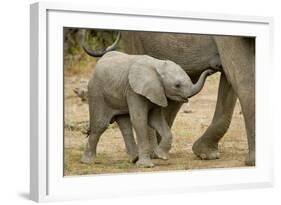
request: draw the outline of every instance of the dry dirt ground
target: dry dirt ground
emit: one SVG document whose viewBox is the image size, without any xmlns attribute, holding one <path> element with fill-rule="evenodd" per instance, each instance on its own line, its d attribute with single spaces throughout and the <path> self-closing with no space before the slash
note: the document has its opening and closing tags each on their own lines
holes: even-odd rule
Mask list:
<svg viewBox="0 0 281 205">
<path fill-rule="evenodd" d="M 73 91 L 74 88 L 81 87 L 86 87 L 87 81 L 91 73 L 84 74 L 66 75 L 64 89 L 65 89 L 64 112 L 65 121 L 64 134 L 64 176 L 113 173 L 142 172 L 197 169 L 216 168 L 239 167 L 244 166 L 244 161 L 247 151 L 247 147 L 246 134 L 242 115 L 240 113 L 240 105 L 237 103 L 230 128 L 221 141 L 219 145 L 220 154 L 220 159 L 203 161 L 196 157 L 192 151 L 192 145 L 199 136 L 201 136 L 211 122 L 215 107 L 216 101 L 219 78 L 219 74 L 215 74 L 209 77 L 202 91 L 191 99 L 189 103 L 184 105 L 179 112 L 173 125 L 172 132 L 174 137 L 171 151 L 170 152 L 170 159 L 166 161 L 158 160 L 153 160 L 156 167 L 150 168 L 139 168 L 134 164 L 129 163 L 125 149 L 123 139 L 116 124 L 112 124 L 104 133 L 101 137 L 98 145 L 96 163 L 92 165 L 88 165 L 80 163 L 80 159 L 82 155 L 87 138 L 83 131 L 87 125 L 88 119 L 88 106 L 77 97 Z"/>
</svg>

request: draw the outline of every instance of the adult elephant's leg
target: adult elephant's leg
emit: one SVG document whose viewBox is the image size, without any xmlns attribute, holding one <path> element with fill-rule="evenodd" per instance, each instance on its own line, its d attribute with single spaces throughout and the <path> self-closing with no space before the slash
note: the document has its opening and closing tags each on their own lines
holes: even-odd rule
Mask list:
<svg viewBox="0 0 281 205">
<path fill-rule="evenodd" d="M 247 134 L 249 152 L 246 161 L 246 165 L 255 165 L 255 40 L 249 38 L 227 37 L 220 37 L 215 39 L 218 47 L 219 52 L 226 75 L 228 82 L 230 82 L 234 90 L 238 97 L 241 104 L 242 112 L 244 117 Z"/>
<path fill-rule="evenodd" d="M 129 161 L 132 162 L 136 162 L 138 158 L 137 147 L 134 137 L 132 126 L 129 115 L 119 115 L 121 116 L 116 116 L 115 119 L 118 125 L 123 137 L 128 155 L 129 155 Z"/>
<path fill-rule="evenodd" d="M 228 82 L 225 75 L 222 72 L 220 79 L 218 94 L 216 107 L 214 115 L 211 123 L 207 129 L 204 133 L 194 144 L 192 148 L 194 154 L 203 159 L 215 159 L 219 158 L 218 144 L 220 139 L 222 138 L 228 129 L 230 124 L 237 98 L 235 93 L 232 87 Z"/>
<path fill-rule="evenodd" d="M 246 158 L 245 163 L 246 165 L 253 166 L 255 165 L 255 97 L 253 96 L 254 90 L 253 93 L 249 93 L 244 91 L 237 91 L 239 92 L 238 94 L 241 105 L 242 111 L 244 118 L 246 129 L 247 133 L 248 147 L 249 152 Z"/>
</svg>

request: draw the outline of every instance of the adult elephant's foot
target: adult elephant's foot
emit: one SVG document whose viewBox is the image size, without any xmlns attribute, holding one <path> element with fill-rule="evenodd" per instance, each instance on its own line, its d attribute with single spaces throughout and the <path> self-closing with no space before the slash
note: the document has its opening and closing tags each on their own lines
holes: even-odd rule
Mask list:
<svg viewBox="0 0 281 205">
<path fill-rule="evenodd" d="M 147 158 L 141 158 L 137 160 L 136 164 L 138 167 L 151 168 L 154 166 L 153 161 L 152 163 L 151 159 Z"/>
<path fill-rule="evenodd" d="M 168 160 L 169 158 L 168 153 L 166 152 L 158 146 L 158 148 L 157 146 L 154 150 L 154 154 L 156 157 L 157 158 L 165 160 Z"/>
<path fill-rule="evenodd" d="M 90 164 L 94 163 L 95 159 L 95 157 L 91 152 L 85 151 L 80 161 L 85 164 Z"/>
<path fill-rule="evenodd" d="M 204 141 L 205 140 L 199 139 L 193 144 L 192 149 L 195 155 L 203 160 L 211 160 L 218 159 L 220 156 L 220 154 L 218 150 L 218 144 L 215 142 L 212 143 Z"/>
<path fill-rule="evenodd" d="M 246 158 L 245 163 L 247 166 L 255 166 L 255 152 L 253 151 L 251 152 L 249 152 Z"/>
</svg>

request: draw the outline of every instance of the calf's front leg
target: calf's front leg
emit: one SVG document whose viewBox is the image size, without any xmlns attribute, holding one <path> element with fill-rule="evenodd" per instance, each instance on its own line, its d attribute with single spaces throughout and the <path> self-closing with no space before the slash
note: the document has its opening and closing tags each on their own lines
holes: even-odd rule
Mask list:
<svg viewBox="0 0 281 205">
<path fill-rule="evenodd" d="M 148 109 L 149 109 L 148 105 L 149 103 L 147 99 L 137 94 L 132 91 L 128 91 L 127 100 L 129 111 L 131 121 L 134 129 L 136 133 L 138 150 L 138 161 L 135 163 L 139 166 L 144 167 L 153 167 L 154 165 L 151 160 L 150 155 L 150 147 L 148 135 Z"/>
<path fill-rule="evenodd" d="M 124 139 L 125 144 L 127 152 L 129 156 L 129 161 L 134 163 L 135 162 L 136 162 L 138 158 L 137 147 L 134 137 L 132 126 L 130 119 L 131 118 L 127 115 L 119 115 L 121 116 L 116 116 L 115 119 L 118 125 Z"/>
<path fill-rule="evenodd" d="M 168 159 L 168 153 L 171 148 L 172 142 L 172 134 L 169 126 L 165 118 L 165 116 L 163 112 L 163 109 L 159 108 L 156 108 L 152 110 L 149 115 L 149 125 L 154 128 L 161 137 L 161 139 L 159 143 L 159 145 L 155 150 L 154 148 L 154 153 L 156 154 L 158 158 L 166 160 Z"/>
</svg>

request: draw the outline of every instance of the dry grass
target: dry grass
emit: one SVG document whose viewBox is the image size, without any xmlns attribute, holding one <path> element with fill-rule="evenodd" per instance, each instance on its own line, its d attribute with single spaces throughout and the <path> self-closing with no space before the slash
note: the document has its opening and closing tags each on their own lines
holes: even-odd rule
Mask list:
<svg viewBox="0 0 281 205">
<path fill-rule="evenodd" d="M 216 74 L 208 78 L 205 86 L 201 93 L 191 99 L 189 104 L 184 105 L 177 116 L 172 131 L 174 136 L 173 145 L 170 154 L 170 158 L 168 161 L 154 160 L 155 168 L 139 168 L 134 164 L 129 163 L 128 160 L 123 139 L 118 128 L 115 124 L 111 125 L 102 136 L 98 145 L 96 163 L 92 165 L 86 165 L 79 162 L 82 155 L 86 141 L 86 135 L 81 132 L 87 125 L 88 117 L 88 106 L 75 96 L 73 89 L 76 87 L 86 86 L 90 74 L 90 70 L 75 76 L 71 73 L 67 73 L 65 79 L 65 129 L 64 144 L 65 148 L 64 153 L 64 174 L 68 176 L 71 175 L 82 175 L 108 173 L 141 172 L 179 170 L 210 168 L 235 167 L 239 167 L 244 166 L 244 161 L 247 151 L 246 135 L 244 126 L 243 117 L 240 113 L 240 107 L 237 103 L 234 113 L 232 122 L 229 130 L 221 141 L 219 147 L 222 156 L 217 160 L 203 161 L 197 158 L 192 152 L 191 147 L 195 140 L 204 132 L 211 121 L 215 108 L 218 84 L 219 74 Z"/>
<path fill-rule="evenodd" d="M 91 61 L 84 61 L 80 63 L 78 63 L 64 69 L 64 76 L 67 77 L 78 76 L 86 78 L 88 78 L 88 77 L 92 71 L 96 63 L 96 62 L 92 57 Z"/>
</svg>

